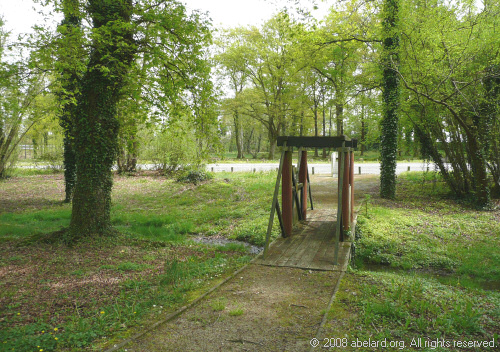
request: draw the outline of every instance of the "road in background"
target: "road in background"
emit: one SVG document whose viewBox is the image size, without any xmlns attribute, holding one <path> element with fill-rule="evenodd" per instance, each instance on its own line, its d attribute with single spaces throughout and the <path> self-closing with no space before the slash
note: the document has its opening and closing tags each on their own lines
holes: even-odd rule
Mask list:
<svg viewBox="0 0 500 352">
<path fill-rule="evenodd" d="M 213 163 L 206 165 L 206 170 L 213 172 L 259 172 L 277 170 L 280 164 L 276 163 Z M 397 162 L 396 173 L 397 174 L 408 171 L 432 171 L 436 169 L 434 163 L 411 162 Z M 380 163 L 355 163 L 354 174 L 380 174 Z M 314 163 L 308 164 L 309 174 L 332 174 L 332 165 L 328 163 Z M 53 168 L 55 167 L 44 162 L 43 162 L 41 163 L 35 163 L 31 165 L 21 165 L 17 167 L 23 168 L 46 169 Z M 157 169 L 157 166 L 153 164 L 138 164 L 137 166 L 138 170 L 153 170 Z M 113 169 L 113 171 L 117 169 L 116 164 Z M 56 168 L 62 168 L 62 164 L 61 166 Z"/>
<path fill-rule="evenodd" d="M 213 172 L 251 172 L 255 170 L 256 172 L 265 171 L 277 170 L 279 163 L 216 163 L 214 164 L 207 164 L 206 169 Z M 397 174 L 408 171 L 419 171 L 434 170 L 434 164 L 430 163 L 414 162 L 397 162 L 396 173 Z M 380 174 L 380 163 L 355 163 L 354 166 L 355 166 L 354 170 L 355 174 Z M 331 164 L 325 163 L 313 163 L 308 165 L 310 175 L 311 174 L 332 174 L 332 168 Z"/>
</svg>

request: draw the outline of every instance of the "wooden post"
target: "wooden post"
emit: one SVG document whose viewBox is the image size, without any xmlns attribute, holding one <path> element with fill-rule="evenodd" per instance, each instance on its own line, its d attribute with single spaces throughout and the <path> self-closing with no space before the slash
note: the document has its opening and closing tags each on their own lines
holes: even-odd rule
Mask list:
<svg viewBox="0 0 500 352">
<path fill-rule="evenodd" d="M 342 209 L 343 187 L 339 186 L 342 185 L 344 180 L 343 181 L 344 175 L 344 161 L 345 155 L 344 151 L 345 147 L 345 142 L 343 142 L 341 148 L 339 148 L 339 166 L 338 181 L 339 185 L 338 194 L 338 200 L 337 215 L 335 237 L 334 265 L 338 265 L 339 244 L 342 234 L 341 234 L 343 230 L 341 225 L 342 221 Z"/>
<path fill-rule="evenodd" d="M 280 179 L 282 175 L 283 166 L 286 147 L 286 141 L 283 146 L 283 150 L 281 154 L 280 162 L 277 174 L 277 177 L 275 187 L 271 209 L 270 218 L 268 225 L 264 250 L 264 258 L 266 257 L 269 247 L 270 240 L 274 218 L 275 210 L 278 214 L 278 217 L 280 222 L 280 226 L 282 231 L 282 235 L 284 234 L 284 230 L 282 218 L 279 207 L 278 196 L 280 184 Z"/>
<path fill-rule="evenodd" d="M 300 166 L 299 171 L 299 183 L 303 184 L 301 191 L 300 203 L 301 203 L 302 220 L 306 220 L 307 216 L 307 198 L 308 194 L 307 177 L 307 150 L 303 150 L 301 154 Z"/>
<path fill-rule="evenodd" d="M 350 219 L 349 210 L 350 212 L 349 203 L 349 186 L 350 180 L 349 182 L 350 176 L 350 159 L 348 149 L 344 153 L 344 175 L 342 189 L 343 187 L 342 194 L 342 216 L 343 230 L 346 231 L 350 228 Z M 343 231 L 341 233 L 341 241 L 344 241 Z"/>
<path fill-rule="evenodd" d="M 350 156 L 350 188 L 351 200 L 350 205 L 351 203 L 350 212 L 350 224 L 352 224 L 354 220 L 354 153 L 351 149 Z"/>
<path fill-rule="evenodd" d="M 283 164 L 282 179 L 282 212 L 283 222 L 285 233 L 285 237 L 291 236 L 293 225 L 293 203 L 292 180 L 292 154 L 291 149 L 285 152 Z"/>
<path fill-rule="evenodd" d="M 338 187 L 337 192 L 339 196 L 341 188 L 342 187 L 341 182 L 340 172 L 342 164 L 340 163 L 343 163 L 341 156 L 341 152 L 342 153 L 344 152 L 339 151 L 338 164 L 338 178 L 337 176 L 338 183 Z"/>
</svg>

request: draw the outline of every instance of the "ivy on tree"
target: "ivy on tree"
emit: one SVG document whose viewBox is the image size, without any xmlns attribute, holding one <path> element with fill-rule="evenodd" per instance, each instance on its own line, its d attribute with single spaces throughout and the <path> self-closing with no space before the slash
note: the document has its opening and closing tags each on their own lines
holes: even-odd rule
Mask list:
<svg viewBox="0 0 500 352">
<path fill-rule="evenodd" d="M 394 199 L 396 194 L 396 172 L 398 140 L 398 125 L 400 102 L 400 90 L 399 79 L 397 69 L 399 65 L 399 47 L 400 43 L 399 26 L 399 0 L 385 0 L 384 7 L 383 32 L 384 36 L 383 43 L 382 61 L 383 71 L 383 93 L 384 111 L 381 123 L 381 166 L 380 193 L 382 198 Z"/>
<path fill-rule="evenodd" d="M 81 18 L 79 12 L 79 5 L 78 0 L 66 0 L 62 2 L 62 9 L 64 14 L 64 18 L 58 28 L 61 37 L 57 44 L 65 47 L 65 51 L 60 49 L 56 66 L 61 73 L 60 80 L 60 88 L 57 93 L 60 105 L 60 124 L 63 129 L 64 134 L 63 143 L 64 150 L 63 154 L 65 189 L 65 202 L 71 202 L 76 181 L 76 155 L 74 147 L 74 122 L 77 116 L 77 111 L 75 101 L 76 96 L 78 93 L 78 87 L 80 76 L 78 61 L 81 60 L 81 27 Z"/>
<path fill-rule="evenodd" d="M 168 121 L 183 118 L 189 120 L 202 149 L 213 143 L 209 138 L 217 126 L 217 116 L 212 106 L 214 101 L 210 79 L 210 66 L 204 52 L 211 40 L 208 22 L 196 11 L 188 15 L 184 6 L 176 1 L 162 1 L 144 0 L 134 3 L 130 0 L 90 0 L 84 3 L 78 0 L 66 0 L 56 4 L 66 17 L 58 28 L 59 34 L 55 56 L 58 60 L 56 68 L 61 78 L 58 94 L 61 108 L 61 124 L 65 131 L 66 159 L 66 200 L 72 199 L 72 214 L 70 227 L 65 236 L 67 243 L 83 237 L 113 233 L 110 217 L 111 206 L 112 168 L 117 159 L 119 144 L 119 132 L 124 122 L 132 124 L 149 122 Z M 134 111 L 135 123 L 122 115 Z M 84 28 L 81 23 L 91 23 L 91 28 Z M 134 109 L 139 103 L 142 109 Z"/>
</svg>

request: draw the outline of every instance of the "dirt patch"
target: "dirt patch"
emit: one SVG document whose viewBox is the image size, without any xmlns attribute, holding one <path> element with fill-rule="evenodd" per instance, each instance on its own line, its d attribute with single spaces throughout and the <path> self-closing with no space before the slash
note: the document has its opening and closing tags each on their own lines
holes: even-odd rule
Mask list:
<svg viewBox="0 0 500 352">
<path fill-rule="evenodd" d="M 61 173 L 56 175 L 44 175 L 17 177 L 13 177 L 6 180 L 0 181 L 0 213 L 7 212 L 17 212 L 29 210 L 38 210 L 60 203 L 64 200 L 64 177 Z"/>
</svg>

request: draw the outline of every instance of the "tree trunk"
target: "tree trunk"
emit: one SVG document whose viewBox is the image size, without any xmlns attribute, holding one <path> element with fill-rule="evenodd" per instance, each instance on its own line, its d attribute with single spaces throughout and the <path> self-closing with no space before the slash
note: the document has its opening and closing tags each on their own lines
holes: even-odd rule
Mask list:
<svg viewBox="0 0 500 352">
<path fill-rule="evenodd" d="M 75 105 L 71 102 L 72 98 L 76 98 L 79 77 L 74 63 L 73 50 L 69 51 L 64 51 L 58 58 L 58 64 L 62 66 L 61 78 L 60 78 L 63 89 L 58 97 L 62 105 L 62 109 L 59 123 L 64 132 L 63 143 L 64 150 L 63 154 L 65 193 L 65 203 L 71 202 L 76 181 L 76 156 L 73 144 L 73 137 L 76 109 Z M 81 19 L 76 13 L 78 6 L 78 1 L 74 0 L 62 1 L 64 16 L 61 26 L 63 31 L 62 45 L 66 48 L 80 44 L 75 35 L 81 24 Z"/>
<path fill-rule="evenodd" d="M 343 125 L 343 105 L 341 104 L 336 104 L 336 122 L 337 132 L 337 136 L 343 135 L 344 134 Z"/>
<path fill-rule="evenodd" d="M 326 114 L 324 104 L 324 100 L 323 103 L 322 115 L 323 119 L 323 137 L 327 136 L 326 135 Z M 322 155 L 323 159 L 326 159 L 327 155 L 326 150 L 326 148 L 323 148 L 323 153 Z"/>
<path fill-rule="evenodd" d="M 269 144 L 270 142 L 268 159 L 273 161 L 274 157 L 276 148 L 277 137 L 277 133 L 274 133 L 271 128 L 270 130 L 269 128 L 268 132 Z"/>
<path fill-rule="evenodd" d="M 136 137 L 135 132 L 134 132 L 128 136 L 125 136 L 125 138 L 130 138 L 132 144 L 126 143 L 120 150 L 117 159 L 118 173 L 132 172 L 136 172 L 137 162 L 137 157 L 138 143 Z"/>
<path fill-rule="evenodd" d="M 474 191 L 477 204 L 482 207 L 488 207 L 490 204 L 490 192 L 488 182 L 488 178 L 486 166 L 486 161 L 482 150 L 477 138 L 468 138 L 469 151 L 472 157 L 471 160 L 471 166 L 473 175 L 474 185 Z"/>
<path fill-rule="evenodd" d="M 250 134 L 246 140 L 246 142 L 244 148 L 246 152 L 246 153 L 251 154 L 251 141 L 253 137 L 254 131 L 255 130 L 253 127 L 250 133 Z"/>
<path fill-rule="evenodd" d="M 77 117 L 75 123 L 75 144 L 77 172 L 77 180 L 74 192 L 72 212 L 68 242 L 74 241 L 79 238 L 97 235 L 106 235 L 111 233 L 110 210 L 111 212 L 112 167 L 116 157 L 118 145 L 118 137 L 117 104 L 120 98 L 120 93 L 136 51 L 134 44 L 133 33 L 129 26 L 133 6 L 131 0 L 112 2 L 105 0 L 90 0 L 88 8 L 95 28 L 104 29 L 105 36 L 101 38 L 114 38 L 112 43 L 95 39 L 90 56 L 87 71 L 82 79 L 81 93 L 77 100 Z M 111 22 L 112 26 L 106 27 Z"/>
<path fill-rule="evenodd" d="M 300 124 L 299 135 L 302 136 L 303 136 L 303 132 L 304 120 L 304 112 L 303 109 L 301 113 Z"/>
<path fill-rule="evenodd" d="M 333 121 L 332 123 L 333 117 L 333 109 L 330 108 L 329 115 L 329 131 L 328 136 L 331 136 L 331 134 L 333 126 Z"/>
<path fill-rule="evenodd" d="M 315 104 L 314 113 L 314 125 L 315 137 L 318 137 L 318 110 L 316 105 Z M 315 149 L 314 156 L 317 157 L 318 157 L 318 149 L 316 146 Z"/>
<path fill-rule="evenodd" d="M 399 0 L 385 0 L 384 8 L 385 16 L 383 23 L 385 37 L 383 43 L 383 91 L 384 113 L 381 125 L 381 164 L 380 193 L 382 198 L 394 199 L 396 195 L 396 171 L 398 144 L 398 133 L 399 103 L 400 95 L 399 78 L 394 66 L 399 66 L 399 36 L 398 34 Z"/>
<path fill-rule="evenodd" d="M 360 156 L 362 156 L 364 155 L 366 139 L 366 124 L 364 118 L 362 118 L 361 123 L 361 134 Z"/>
<path fill-rule="evenodd" d="M 242 159 L 244 158 L 243 149 L 243 143 L 241 133 L 241 128 L 240 124 L 238 111 L 235 111 L 234 114 L 235 139 L 237 150 L 237 159 Z"/>
</svg>

